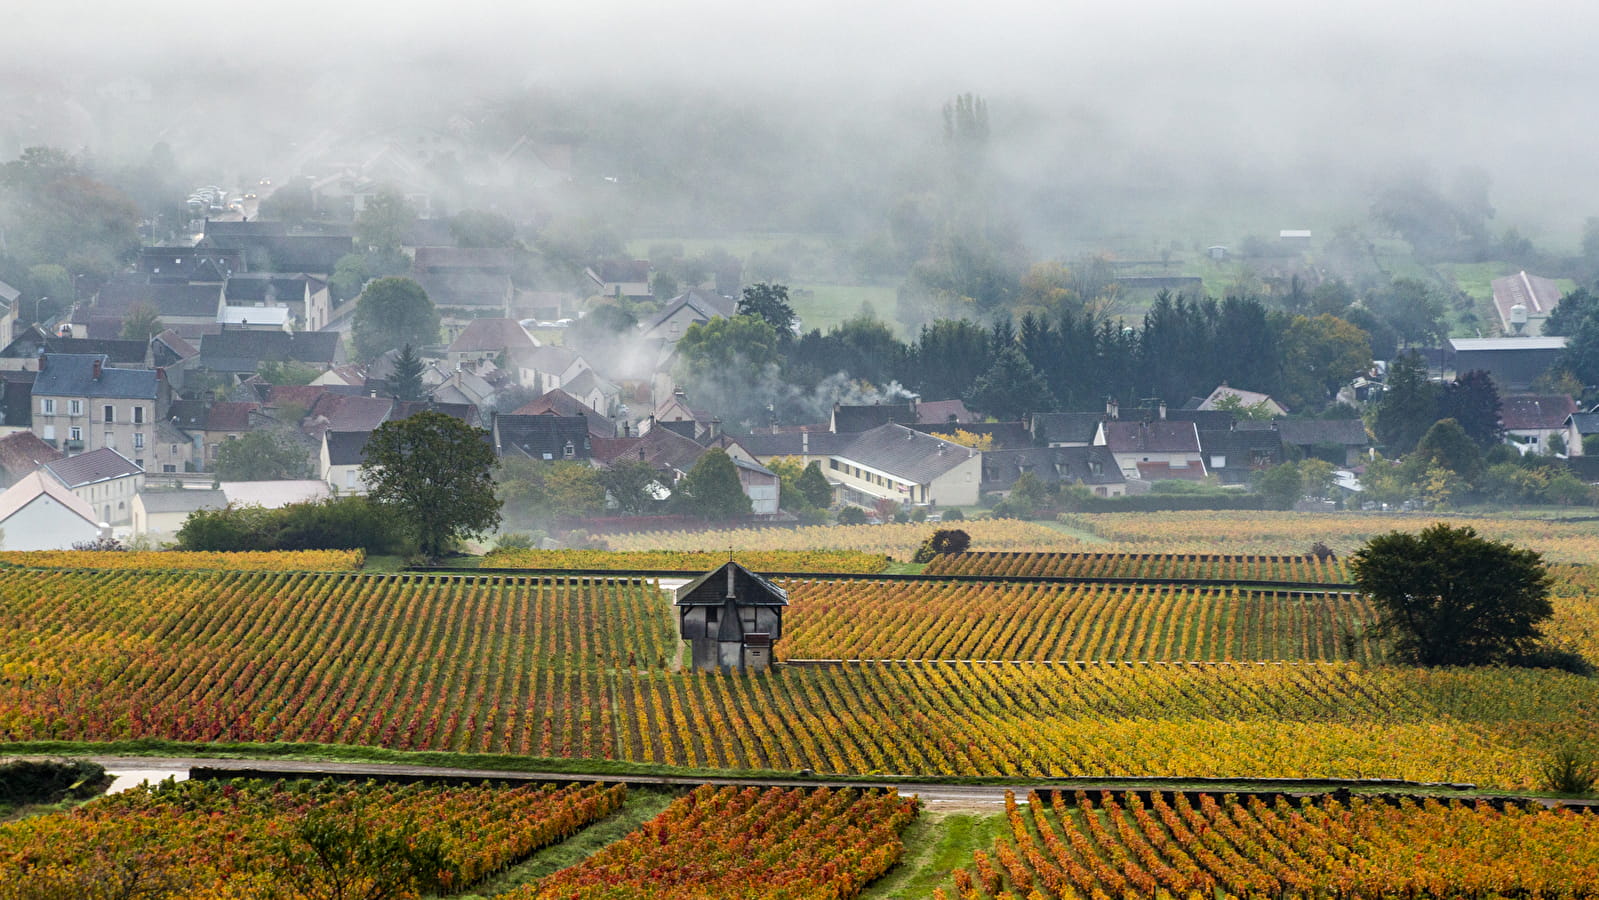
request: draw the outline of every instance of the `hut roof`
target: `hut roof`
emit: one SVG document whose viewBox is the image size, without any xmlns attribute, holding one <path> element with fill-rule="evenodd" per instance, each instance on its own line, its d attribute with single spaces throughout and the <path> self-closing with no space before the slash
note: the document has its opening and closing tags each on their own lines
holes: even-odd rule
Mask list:
<svg viewBox="0 0 1599 900">
<path fill-rule="evenodd" d="M 676 606 L 721 606 L 727 601 L 729 592 L 733 594 L 736 606 L 788 606 L 788 593 L 771 581 L 730 560 L 723 566 L 698 578 L 677 590 Z"/>
</svg>

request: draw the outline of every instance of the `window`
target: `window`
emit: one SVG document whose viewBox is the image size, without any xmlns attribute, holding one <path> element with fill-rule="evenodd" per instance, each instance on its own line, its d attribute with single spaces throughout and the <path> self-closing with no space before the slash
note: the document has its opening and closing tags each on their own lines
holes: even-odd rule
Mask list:
<svg viewBox="0 0 1599 900">
<path fill-rule="evenodd" d="M 134 461 L 137 466 L 142 470 L 145 466 L 145 462 L 143 458 L 136 458 Z"/>
<path fill-rule="evenodd" d="M 69 435 L 68 439 L 72 441 L 82 441 L 82 428 L 79 426 L 71 426 L 69 429 Z"/>
<path fill-rule="evenodd" d="M 163 473 L 177 473 L 177 467 L 173 464 L 163 464 L 162 469 Z"/>
<path fill-rule="evenodd" d="M 1209 466 L 1212 468 L 1222 468 L 1226 467 L 1226 455 L 1214 454 L 1210 456 Z"/>
<path fill-rule="evenodd" d="M 50 442 L 54 442 L 56 438 L 55 425 L 45 425 L 43 428 L 43 439 Z"/>
<path fill-rule="evenodd" d="M 103 406 L 103 421 L 108 424 L 113 423 L 115 420 L 113 405 L 108 404 Z"/>
<path fill-rule="evenodd" d="M 133 448 L 136 450 L 142 450 L 145 446 L 145 434 L 142 432 L 136 432 L 133 436 Z"/>
<path fill-rule="evenodd" d="M 571 460 L 575 458 L 575 447 L 572 441 L 568 440 L 564 445 L 562 454 L 564 459 Z"/>
<path fill-rule="evenodd" d="M 134 424 L 144 424 L 145 420 L 145 408 L 139 405 L 135 405 L 132 409 L 133 420 Z"/>
<path fill-rule="evenodd" d="M 78 399 L 71 399 L 68 403 L 69 409 L 68 414 L 72 416 L 79 416 L 83 415 L 83 401 Z"/>
</svg>

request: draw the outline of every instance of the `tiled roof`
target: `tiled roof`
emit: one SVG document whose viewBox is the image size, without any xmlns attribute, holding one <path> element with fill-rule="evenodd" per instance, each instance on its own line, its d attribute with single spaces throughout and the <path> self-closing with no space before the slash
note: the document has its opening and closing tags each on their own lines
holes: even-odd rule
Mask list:
<svg viewBox="0 0 1599 900">
<path fill-rule="evenodd" d="M 97 526 L 99 522 L 92 507 L 43 471 L 36 471 L 26 476 L 0 494 L 0 524 L 44 494 L 91 524 Z"/>
<path fill-rule="evenodd" d="M 829 456 L 848 446 L 857 436 L 852 434 L 837 434 L 825 432 L 788 432 L 776 434 L 765 434 L 757 433 L 739 437 L 739 441 L 751 454 L 763 459 L 787 456 Z"/>
<path fill-rule="evenodd" d="M 512 292 L 511 280 L 506 275 L 467 269 L 415 273 L 412 278 L 421 285 L 431 301 L 438 307 L 462 307 L 504 309 L 507 305 Z"/>
<path fill-rule="evenodd" d="M 1359 419 L 1318 419 L 1278 418 L 1273 421 L 1284 443 L 1302 446 L 1317 444 L 1337 444 L 1345 446 L 1366 446 L 1369 442 L 1364 423 Z"/>
<path fill-rule="evenodd" d="M 897 424 L 887 424 L 859 434 L 850 444 L 831 455 L 916 484 L 927 484 L 977 455 L 977 451 Z"/>
<path fill-rule="evenodd" d="M 1599 434 L 1599 413 L 1571 413 L 1571 424 L 1575 426 L 1577 433 L 1585 436 L 1591 434 Z"/>
<path fill-rule="evenodd" d="M 1100 423 L 1104 418 L 1103 413 L 1091 412 L 1065 412 L 1061 413 L 1035 413 L 1032 418 L 1035 439 L 1042 442 L 1074 443 L 1086 445 L 1092 443 Z"/>
<path fill-rule="evenodd" d="M 1024 424 L 1017 422 L 1003 423 L 970 423 L 963 425 L 944 424 L 940 425 L 926 425 L 920 424 L 911 426 L 917 431 L 944 436 L 953 436 L 957 429 L 979 437 L 989 437 L 992 448 L 998 450 L 1013 450 L 1024 449 L 1035 446 L 1035 440 Z"/>
<path fill-rule="evenodd" d="M 1197 429 L 1192 422 L 1155 421 L 1151 422 L 1127 421 L 1111 421 L 1104 423 L 1107 447 L 1114 452 L 1153 452 L 1196 453 L 1200 451 Z"/>
<path fill-rule="evenodd" d="M 499 352 L 514 348 L 533 348 L 539 346 L 538 341 L 516 320 L 504 318 L 480 318 L 472 321 L 448 347 L 448 352 L 456 353 L 477 352 Z"/>
<path fill-rule="evenodd" d="M 1501 402 L 1501 423 L 1506 430 L 1548 429 L 1561 427 L 1570 415 L 1580 409 L 1568 394 L 1553 395 L 1512 395 L 1504 397 Z"/>
<path fill-rule="evenodd" d="M 516 251 L 504 248 L 469 248 L 424 246 L 416 248 L 412 264 L 415 271 L 450 269 L 480 269 L 496 271 L 502 274 L 510 274 L 516 265 Z"/>
<path fill-rule="evenodd" d="M 76 488 L 88 484 L 141 474 L 144 470 L 112 448 L 102 448 L 96 450 L 46 463 L 44 468 L 68 488 Z"/>
<path fill-rule="evenodd" d="M 661 468 L 669 468 L 684 472 L 690 470 L 707 449 L 695 441 L 663 428 L 656 428 L 641 436 L 609 440 L 599 439 L 593 441 L 595 458 L 609 464 L 623 459 L 644 461 Z"/>
<path fill-rule="evenodd" d="M 131 399 L 155 399 L 157 395 L 157 373 L 150 369 L 129 369 L 106 366 L 106 357 L 102 355 L 76 354 L 47 354 L 34 385 L 33 394 L 39 396 Z M 101 373 L 97 379 L 94 374 L 95 362 L 101 363 Z"/>
<path fill-rule="evenodd" d="M 573 459 L 587 460 L 592 457 L 592 445 L 586 418 L 578 416 L 538 415 L 511 415 L 496 416 L 494 420 L 494 436 L 497 452 L 502 456 L 524 456 L 535 459 L 560 460 L 566 458 L 566 448 L 570 445 Z"/>
<path fill-rule="evenodd" d="M 232 276 L 227 282 L 224 291 L 227 303 L 235 304 L 278 302 L 287 303 L 304 301 L 310 277 L 303 274 L 288 275 L 262 273 Z"/>
<path fill-rule="evenodd" d="M 938 401 L 920 401 L 915 404 L 915 410 L 917 417 L 917 424 L 930 425 L 943 425 L 951 422 L 965 424 L 978 421 L 977 417 L 966 408 L 962 399 Z"/>
<path fill-rule="evenodd" d="M 102 287 L 93 310 L 95 314 L 123 316 L 136 305 L 145 304 L 152 306 L 164 317 L 207 318 L 214 316 L 221 301 L 222 288 L 215 284 L 177 284 L 143 281 L 118 281 L 108 283 Z"/>
<path fill-rule="evenodd" d="M 393 411 L 395 402 L 392 398 L 330 393 L 321 394 L 307 414 L 305 428 L 313 436 L 323 431 L 350 432 L 370 432 L 389 419 Z"/>
<path fill-rule="evenodd" d="M 737 309 L 736 301 L 711 292 L 696 288 L 685 292 L 667 301 L 662 310 L 642 326 L 642 331 L 648 333 L 658 328 L 684 308 L 691 309 L 695 319 L 706 321 L 719 317 L 731 317 Z"/>
<path fill-rule="evenodd" d="M 1097 485 L 1123 484 L 1125 480 L 1119 467 L 1111 454 L 1101 447 L 1060 447 L 1017 450 L 984 451 L 982 466 L 982 490 L 1008 490 L 1023 472 L 1031 472 L 1044 484 L 1055 483 Z"/>
<path fill-rule="evenodd" d="M 588 422 L 591 435 L 606 437 L 611 437 L 615 435 L 616 426 L 611 420 L 561 389 L 557 388 L 541 395 L 513 412 L 518 415 L 540 415 L 583 416 Z"/>
<path fill-rule="evenodd" d="M 288 333 L 276 330 L 264 331 L 237 329 L 226 329 L 203 338 L 200 347 L 201 366 L 222 371 L 251 371 L 262 361 L 292 361 L 331 366 L 338 362 L 340 334 L 333 332 L 310 332 Z M 230 368 L 231 361 L 246 361 L 249 367 L 241 369 Z"/>
<path fill-rule="evenodd" d="M 205 430 L 216 432 L 241 432 L 250 430 L 250 414 L 260 408 L 257 403 L 222 401 L 211 404 L 205 420 Z"/>
<path fill-rule="evenodd" d="M 832 415 L 832 430 L 840 434 L 864 432 L 892 422 L 905 425 L 915 424 L 917 417 L 911 402 L 896 404 L 881 404 L 852 406 L 836 405 Z"/>
<path fill-rule="evenodd" d="M 64 458 L 62 453 L 29 431 L 22 431 L 0 438 L 0 467 L 7 481 L 14 481 L 22 476 L 35 470 L 42 464 Z"/>
</svg>

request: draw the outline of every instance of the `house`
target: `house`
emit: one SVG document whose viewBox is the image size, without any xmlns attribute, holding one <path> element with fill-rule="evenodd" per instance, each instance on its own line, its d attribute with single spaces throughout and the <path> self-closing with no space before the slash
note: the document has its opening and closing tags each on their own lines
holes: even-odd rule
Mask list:
<svg viewBox="0 0 1599 900">
<path fill-rule="evenodd" d="M 451 270 L 439 272 L 413 274 L 413 278 L 423 289 L 440 312 L 442 326 L 451 339 L 477 318 L 489 316 L 509 317 L 514 290 L 511 280 L 508 276 L 473 270 Z"/>
<path fill-rule="evenodd" d="M 622 406 L 623 387 L 601 377 L 592 369 L 586 369 L 565 383 L 560 390 L 577 399 L 586 407 L 596 413 L 605 416 L 616 415 Z"/>
<path fill-rule="evenodd" d="M 691 325 L 706 323 L 715 318 L 730 318 L 735 314 L 737 306 L 736 300 L 698 288 L 693 288 L 667 301 L 658 313 L 640 326 L 641 336 L 647 340 L 659 340 L 669 347 L 674 346 Z"/>
<path fill-rule="evenodd" d="M 490 426 L 496 453 L 499 457 L 515 456 L 543 460 L 589 460 L 592 456 L 592 443 L 587 419 L 581 416 L 541 415 L 495 415 Z"/>
<path fill-rule="evenodd" d="M 10 344 L 18 320 L 21 291 L 4 281 L 0 281 L 0 348 Z"/>
<path fill-rule="evenodd" d="M 694 408 L 689 405 L 685 393 L 678 388 L 656 407 L 647 423 L 641 426 L 641 434 L 661 428 L 668 429 L 693 440 L 698 440 L 702 435 L 709 434 L 714 423 L 720 422 L 708 411 Z"/>
<path fill-rule="evenodd" d="M 71 454 L 107 448 L 128 450 L 140 468 L 156 421 L 165 417 L 171 391 L 160 370 L 116 368 L 108 365 L 104 355 L 46 353 L 40 359 L 40 369 L 33 386 L 34 409 L 32 429 L 37 436 Z"/>
<path fill-rule="evenodd" d="M 233 306 L 225 304 L 218 312 L 216 318 L 217 324 L 229 329 L 292 331 L 293 314 L 287 307 Z"/>
<path fill-rule="evenodd" d="M 1517 391 L 1527 391 L 1537 379 L 1555 366 L 1566 345 L 1565 337 L 1503 337 L 1499 338 L 1451 338 L 1448 343 L 1453 353 L 1452 370 L 1463 373 L 1479 369 L 1489 372 L 1502 396 Z"/>
<path fill-rule="evenodd" d="M 243 253 L 239 251 L 200 247 L 146 247 L 141 248 L 134 262 L 134 272 L 172 282 L 205 283 L 222 283 L 237 274 L 243 274 L 247 269 Z"/>
<path fill-rule="evenodd" d="M 252 402 L 218 401 L 209 404 L 202 424 L 199 430 L 203 441 L 203 457 L 198 460 L 202 471 L 210 470 L 215 466 L 218 448 L 227 441 L 236 440 L 259 426 L 260 405 Z M 185 428 L 191 434 L 195 433 L 193 429 Z"/>
<path fill-rule="evenodd" d="M 331 318 L 332 302 L 328 284 L 324 279 L 301 273 L 291 274 L 254 273 L 229 277 L 223 293 L 228 306 L 279 307 L 287 309 L 299 330 L 316 331 L 326 326 Z"/>
<path fill-rule="evenodd" d="M 856 435 L 840 435 L 829 432 L 795 431 L 776 433 L 755 433 L 738 438 L 740 442 L 760 463 L 767 464 L 779 459 L 793 459 L 803 466 L 818 462 L 824 474 L 828 474 L 828 463 L 832 456 L 846 447 L 855 440 Z"/>
<path fill-rule="evenodd" d="M 1040 446 L 1055 447 L 1092 447 L 1100 423 L 1105 416 L 1096 412 L 1063 412 L 1059 413 L 1036 413 L 1031 416 L 1030 427 L 1034 442 Z"/>
<path fill-rule="evenodd" d="M 595 263 L 584 270 L 597 295 L 634 300 L 654 300 L 649 283 L 651 265 L 648 260 L 610 260 Z"/>
<path fill-rule="evenodd" d="M 592 439 L 593 458 L 606 466 L 622 460 L 635 460 L 649 463 L 670 476 L 662 483 L 669 485 L 688 473 L 708 448 L 696 441 L 665 428 L 656 428 L 635 436 L 607 439 Z"/>
<path fill-rule="evenodd" d="M 1105 448 L 1086 446 L 989 451 L 982 452 L 982 493 L 1006 496 L 1023 473 L 1030 473 L 1044 485 L 1080 485 L 1088 488 L 1097 497 L 1117 497 L 1126 494 L 1126 482 L 1113 456 Z"/>
<path fill-rule="evenodd" d="M 840 501 L 869 507 L 884 499 L 908 505 L 967 506 L 979 503 L 982 473 L 980 452 L 898 424 L 886 424 L 860 434 L 830 457 L 823 473 L 839 484 Z"/>
<path fill-rule="evenodd" d="M 236 506 L 257 506 L 267 509 L 275 509 L 295 503 L 313 502 L 327 499 L 333 495 L 326 481 L 314 479 L 295 480 L 221 482 L 220 487 L 228 502 Z"/>
<path fill-rule="evenodd" d="M 1277 430 L 1272 427 L 1258 428 L 1228 427 L 1224 428 L 1200 428 L 1198 432 L 1207 473 L 1226 485 L 1247 485 L 1258 472 L 1282 463 L 1284 459 L 1283 443 Z"/>
<path fill-rule="evenodd" d="M 786 590 L 730 560 L 725 565 L 682 586 L 676 591 L 675 604 L 679 612 L 679 636 L 691 644 L 693 667 L 703 671 L 764 671 L 775 659 L 775 644 L 782 636 L 782 610 L 789 603 Z"/>
<path fill-rule="evenodd" d="M 301 432 L 318 440 L 324 432 L 370 432 L 392 418 L 396 400 L 386 397 L 374 397 L 363 394 L 344 394 L 328 391 L 317 396 L 301 423 Z"/>
<path fill-rule="evenodd" d="M 232 223 L 207 220 L 204 238 L 195 246 L 211 249 L 240 250 L 250 271 L 261 272 L 289 272 L 327 275 L 334 271 L 339 259 L 354 252 L 354 242 L 349 234 L 288 234 L 285 223 L 267 222 Z"/>
<path fill-rule="evenodd" d="M 146 306 L 156 309 L 164 326 L 177 330 L 182 326 L 205 326 L 213 324 L 223 301 L 223 285 L 214 283 L 170 283 L 162 281 L 111 281 L 101 288 L 92 307 L 81 307 L 73 320 L 86 326 L 96 319 L 124 320 L 136 307 Z"/>
<path fill-rule="evenodd" d="M 1568 421 L 1579 409 L 1573 399 L 1566 394 L 1550 395 L 1521 394 L 1504 396 L 1501 401 L 1500 419 L 1506 442 L 1514 446 L 1523 454 L 1546 454 L 1556 452 L 1550 446 L 1550 438 L 1558 435 L 1564 440 L 1567 430 Z"/>
<path fill-rule="evenodd" d="M 40 439 L 30 431 L 20 431 L 0 438 L 0 487 L 8 487 L 35 471 L 43 464 L 61 459 L 65 456 L 58 450 Z"/>
<path fill-rule="evenodd" d="M 1358 465 L 1371 443 L 1363 422 L 1359 419 L 1309 419 L 1289 417 L 1274 419 L 1268 426 L 1264 423 L 1241 423 L 1239 427 L 1275 427 L 1283 445 L 1295 447 L 1302 458 L 1322 458 L 1342 467 Z"/>
<path fill-rule="evenodd" d="M 1267 394 L 1230 387 L 1224 383 L 1213 390 L 1196 408 L 1202 411 L 1225 410 L 1234 405 L 1243 410 L 1261 410 L 1273 416 L 1286 416 L 1288 411 Z"/>
<path fill-rule="evenodd" d="M 197 490 L 173 489 L 172 490 L 144 491 L 135 496 L 132 502 L 132 531 L 134 535 L 149 535 L 162 539 L 174 536 L 183 526 L 191 513 L 204 509 L 220 509 L 229 505 L 226 495 L 221 489 Z"/>
<path fill-rule="evenodd" d="M 153 448 L 150 456 L 153 461 L 146 471 L 152 473 L 171 474 L 196 471 L 195 459 L 204 452 L 199 440 L 184 431 L 169 420 L 157 421 L 154 429 Z"/>
<path fill-rule="evenodd" d="M 205 336 L 200 342 L 200 354 L 195 368 L 218 374 L 245 375 L 257 372 L 262 362 L 290 362 L 325 371 L 346 361 L 340 333 L 332 332 L 304 332 L 292 333 L 225 328 L 218 333 Z"/>
<path fill-rule="evenodd" d="M 100 521 L 114 525 L 130 523 L 132 499 L 143 489 L 145 477 L 143 467 L 110 447 L 103 448 L 45 463 L 41 469 L 93 508 Z"/>
<path fill-rule="evenodd" d="M 1564 292 L 1556 280 L 1528 274 L 1523 270 L 1514 275 L 1493 279 L 1491 285 L 1493 300 L 1503 334 L 1515 336 L 1541 336 L 1543 323 L 1558 305 Z"/>
<path fill-rule="evenodd" d="M 954 440 L 957 431 L 966 433 L 979 440 L 986 441 L 986 449 L 1003 450 L 1024 449 L 1036 445 L 1026 424 L 1018 422 L 956 424 L 916 424 L 912 426 L 915 430 Z"/>
<path fill-rule="evenodd" d="M 22 330 L 0 353 L 0 370 L 36 371 L 40 355 L 44 353 L 88 354 L 104 354 L 109 365 L 137 368 L 152 368 L 152 349 L 145 341 L 135 340 L 78 338 L 52 335 L 34 325 Z"/>
<path fill-rule="evenodd" d="M 767 516 L 776 515 L 780 510 L 781 490 L 781 480 L 779 476 L 759 463 L 730 453 L 742 491 L 750 499 L 752 515 Z"/>
<path fill-rule="evenodd" d="M 514 373 L 517 383 L 541 394 L 564 386 L 592 367 L 581 355 L 565 347 L 539 344 L 531 347 L 524 346 L 513 348 L 507 354 L 507 368 Z"/>
<path fill-rule="evenodd" d="M 365 494 L 367 486 L 360 473 L 360 467 L 364 460 L 364 449 L 371 436 L 370 431 L 352 432 L 324 431 L 322 435 L 319 457 L 319 476 L 334 494 Z"/>
<path fill-rule="evenodd" d="M 447 365 L 455 367 L 484 360 L 494 360 L 498 358 L 509 358 L 512 352 L 530 351 L 541 346 L 540 342 L 536 339 L 518 321 L 508 318 L 480 318 L 472 320 L 447 347 L 445 357 Z"/>
<path fill-rule="evenodd" d="M 36 371 L 13 371 L 0 369 L 0 435 L 6 435 L 22 431 L 32 431 L 32 390 L 37 375 Z"/>
<path fill-rule="evenodd" d="M 612 438 L 616 437 L 616 425 L 610 418 L 559 388 L 546 393 L 512 412 L 516 415 L 533 415 L 580 416 L 587 420 L 590 437 Z"/>
<path fill-rule="evenodd" d="M 840 434 L 857 434 L 891 423 L 910 426 L 916 424 L 918 420 L 914 402 L 908 400 L 902 403 L 861 405 L 843 405 L 835 402 L 830 419 L 829 431 Z"/>
<path fill-rule="evenodd" d="M 1566 424 L 1565 439 L 1568 456 L 1574 457 L 1587 455 L 1584 443 L 1589 436 L 1599 434 L 1599 413 L 1591 412 L 1574 412 L 1569 416 Z M 4 447 L 4 442 L 0 440 L 0 448 Z"/>
<path fill-rule="evenodd" d="M 1160 420 L 1140 421 L 1118 421 L 1102 421 L 1093 446 L 1104 447 L 1112 454 L 1126 479 L 1148 481 L 1170 479 L 1201 480 L 1207 475 L 1197 429 L 1193 422 Z"/>
<path fill-rule="evenodd" d="M 109 531 L 109 526 L 103 529 L 91 506 L 42 470 L 26 476 L 0 494 L 0 549 L 11 551 L 68 549 L 77 543 L 92 542 Z"/>
</svg>

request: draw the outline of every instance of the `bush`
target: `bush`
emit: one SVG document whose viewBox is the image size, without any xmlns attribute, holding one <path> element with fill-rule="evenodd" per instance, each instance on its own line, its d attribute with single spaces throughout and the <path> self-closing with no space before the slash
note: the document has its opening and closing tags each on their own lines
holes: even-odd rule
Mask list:
<svg viewBox="0 0 1599 900">
<path fill-rule="evenodd" d="M 837 518 L 837 524 L 844 525 L 859 525 L 866 524 L 868 519 L 866 511 L 860 507 L 846 506 L 839 511 Z"/>
<path fill-rule="evenodd" d="M 1061 497 L 1066 510 L 1074 512 L 1146 512 L 1224 510 L 1259 510 L 1271 508 L 1265 497 L 1259 494 L 1150 494 L 1115 497 L 1101 497 L 1074 491 L 1063 491 Z"/>
<path fill-rule="evenodd" d="M 372 554 L 402 553 L 406 544 L 393 519 L 364 497 L 354 496 L 288 505 L 274 511 L 251 506 L 196 511 L 191 514 L 177 534 L 177 545 L 180 550 L 225 552 L 326 549 L 363 549 Z"/>
<path fill-rule="evenodd" d="M 1548 791 L 1570 795 L 1584 795 L 1590 793 L 1599 779 L 1599 767 L 1583 753 L 1570 746 L 1556 751 L 1541 767 L 1542 787 Z"/>
<path fill-rule="evenodd" d="M 89 760 L 75 759 L 56 760 L 17 760 L 0 766 L 0 805 L 16 807 L 25 804 L 48 804 L 70 799 L 87 799 L 101 793 L 112 781 L 103 767 Z"/>
<path fill-rule="evenodd" d="M 948 522 L 953 521 L 964 521 L 965 517 L 960 508 L 952 508 L 943 512 L 942 521 Z"/>
<path fill-rule="evenodd" d="M 533 549 L 534 541 L 530 532 L 507 532 L 499 535 L 496 540 L 493 549 L 497 551 L 506 550 L 524 550 Z"/>
<path fill-rule="evenodd" d="M 959 529 L 939 529 L 923 542 L 914 555 L 912 563 L 930 563 L 936 555 L 952 555 L 965 552 L 969 548 L 971 539 L 968 533 Z"/>
</svg>

